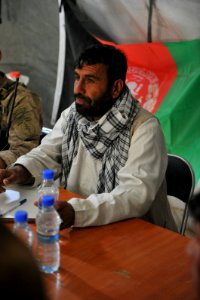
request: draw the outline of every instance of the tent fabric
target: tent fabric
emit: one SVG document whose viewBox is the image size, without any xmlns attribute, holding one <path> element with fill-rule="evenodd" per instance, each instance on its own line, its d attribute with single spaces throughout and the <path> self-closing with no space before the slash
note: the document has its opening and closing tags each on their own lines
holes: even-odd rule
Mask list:
<svg viewBox="0 0 200 300">
<path fill-rule="evenodd" d="M 87 32 L 84 27 L 80 22 L 78 18 L 79 14 L 72 2 L 70 5 L 70 1 L 63 1 L 63 6 L 65 14 L 65 34 L 66 32 L 65 39 L 66 37 L 65 46 L 65 60 L 63 84 L 62 90 L 60 93 L 60 99 L 54 99 L 58 104 L 54 107 L 55 109 L 52 113 L 53 118 L 52 119 L 52 125 L 55 119 L 57 119 L 61 112 L 73 102 L 73 86 L 74 76 L 73 78 L 74 70 L 74 64 L 80 53 L 86 46 L 96 43 L 100 43 L 91 34 Z"/>
<path fill-rule="evenodd" d="M 34 1 L 19 0 L 15 1 L 11 0 L 1 0 L 1 18 L 2 22 L 0 25 L 0 48 L 2 51 L 2 60 L 0 63 L 0 69 L 6 73 L 17 70 L 30 78 L 29 87 L 41 97 L 43 106 L 43 110 L 44 126 L 48 127 L 51 126 L 50 122 L 52 110 L 55 89 L 57 76 L 57 71 L 59 44 L 59 16 L 58 3 L 55 1 L 44 0 L 40 1 Z"/>
<path fill-rule="evenodd" d="M 199 98 L 199 74 L 200 4 L 199 0 L 104 0 L 63 0 L 53 1 L 43 0 L 39 1 L 33 0 L 28 2 L 24 0 L 1 0 L 1 22 L 0 27 L 1 49 L 3 53 L 3 59 L 1 63 L 1 69 L 6 72 L 17 70 L 30 78 L 29 86 L 42 97 L 44 120 L 44 126 L 51 127 L 59 117 L 61 112 L 73 102 L 73 68 L 75 60 L 84 48 L 101 40 L 114 43 L 122 47 L 126 46 L 134 52 L 136 56 L 133 61 L 129 61 L 129 67 L 127 79 L 135 97 L 141 101 L 142 105 L 157 115 L 161 123 L 167 142 L 167 148 L 169 152 L 179 154 L 190 161 L 195 170 L 196 180 L 200 177 L 198 153 L 199 149 L 199 133 L 198 128 L 200 112 L 198 108 Z M 156 74 L 155 60 L 158 60 L 163 68 Z M 142 58 L 137 55 L 140 51 L 144 54 Z M 143 81 L 142 89 L 140 83 L 141 77 Z M 150 39 L 153 43 L 147 43 Z"/>
<path fill-rule="evenodd" d="M 121 44 L 146 43 L 148 39 L 148 27 L 150 8 L 150 4 L 154 2 L 152 13 L 151 25 L 153 42 L 161 42 L 185 40 L 192 40 L 200 37 L 200 23 L 199 19 L 200 7 L 200 0 L 139 0 L 141 1 L 133 0 L 64 0 L 52 1 L 44 0 L 40 1 L 34 0 L 28 2 L 24 0 L 12 1 L 14 0 L 1 0 L 1 19 L 0 30 L 1 46 L 4 56 L 1 65 L 2 70 L 6 72 L 17 70 L 30 78 L 29 86 L 41 96 L 43 104 L 44 125 L 51 128 L 55 122 L 59 117 L 61 111 L 68 106 L 73 100 L 71 91 L 73 79 L 72 75 L 74 59 L 84 47 L 94 42 L 93 37 L 95 37 Z M 61 3 L 65 6 L 65 24 L 60 21 L 59 7 Z M 61 31 L 65 31 L 64 41 L 60 35 Z M 65 64 L 63 70 L 58 62 Z M 52 109 L 55 110 L 52 116 Z M 66 85 L 64 90 L 62 86 Z"/>
<path fill-rule="evenodd" d="M 63 94 L 61 95 L 60 108 L 57 115 L 59 116 L 60 112 L 73 101 L 72 86 L 73 80 L 72 76 L 73 70 L 72 66 L 74 61 L 80 52 L 88 45 L 96 41 L 90 37 L 94 37 L 119 44 L 135 44 L 146 43 L 148 39 L 150 6 L 153 2 L 151 24 L 151 34 L 153 42 L 168 42 L 184 40 L 192 40 L 200 37 L 200 23 L 199 18 L 200 6 L 200 2 L 195 0 L 188 1 L 184 0 L 158 0 L 152 1 L 143 0 L 139 1 L 133 0 L 100 0 L 62 0 L 65 6 L 66 18 L 66 46 L 67 48 L 66 57 L 69 58 L 65 68 L 68 75 L 68 80 L 63 81 L 69 83 L 63 87 Z"/>
<path fill-rule="evenodd" d="M 108 0 L 77 0 L 76 4 L 82 14 L 97 25 L 94 27 L 87 25 L 91 33 L 96 34 L 95 30 L 97 26 L 101 32 L 105 33 L 110 37 L 110 41 L 121 44 L 140 43 L 147 42 L 147 34 L 149 10 L 151 1 L 147 0 Z M 157 42 L 161 42 L 187 40 L 191 40 L 200 37 L 200 23 L 199 19 L 200 9 L 200 0 L 155 0 L 154 2 L 152 16 L 152 41 Z M 100 35 L 99 37 L 103 39 Z"/>
<path fill-rule="evenodd" d="M 52 110 L 51 123 L 53 126 L 56 122 L 59 108 L 62 91 L 64 84 L 65 65 L 65 61 L 66 41 L 65 18 L 65 13 L 64 8 L 61 1 L 60 3 L 59 1 L 59 52 L 58 59 L 57 78 L 56 85 L 55 89 L 53 106 Z"/>
</svg>

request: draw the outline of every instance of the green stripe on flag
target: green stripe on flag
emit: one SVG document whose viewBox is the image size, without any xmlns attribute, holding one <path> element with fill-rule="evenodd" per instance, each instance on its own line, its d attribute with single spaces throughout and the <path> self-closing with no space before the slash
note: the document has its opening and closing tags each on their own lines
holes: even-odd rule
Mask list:
<svg viewBox="0 0 200 300">
<path fill-rule="evenodd" d="M 175 62 L 177 67 L 177 76 L 159 108 L 157 112 L 155 113 L 160 121 L 165 136 L 168 153 L 172 153 L 180 155 L 190 162 L 195 172 L 196 182 L 200 177 L 200 40 L 191 40 L 193 41 L 188 41 L 168 43 L 164 43 Z"/>
</svg>

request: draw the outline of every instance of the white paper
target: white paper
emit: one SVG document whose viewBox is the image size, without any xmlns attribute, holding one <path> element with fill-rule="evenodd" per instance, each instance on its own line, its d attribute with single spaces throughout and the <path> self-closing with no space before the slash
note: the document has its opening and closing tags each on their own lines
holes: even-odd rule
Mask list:
<svg viewBox="0 0 200 300">
<path fill-rule="evenodd" d="M 16 211 L 20 209 L 21 210 L 26 210 L 28 213 L 28 219 L 32 221 L 34 221 L 38 211 L 38 207 L 34 205 L 34 201 L 38 201 L 39 197 L 37 188 L 36 187 L 26 186 L 13 185 L 9 185 L 9 187 L 5 193 L 0 194 L 0 213 L 3 213 L 14 206 L 21 200 L 25 198 L 28 200 L 22 205 L 13 210 L 4 216 L 2 217 L 5 219 L 9 219 L 7 220 L 13 219 Z M 2 207 L 2 206 L 4 202 L 4 207 Z M 6 204 L 6 209 L 4 209 L 4 208 Z M 10 194 L 10 190 L 12 191 Z"/>
<path fill-rule="evenodd" d="M 8 189 L 5 192 L 0 194 L 0 207 L 3 204 L 9 204 L 14 202 L 20 199 L 20 193 L 17 191 L 12 190 Z"/>
<path fill-rule="evenodd" d="M 4 213 L 5 211 L 9 209 L 17 203 L 20 199 L 20 193 L 17 191 L 9 189 L 6 190 L 6 191 L 0 194 L 0 214 Z"/>
</svg>

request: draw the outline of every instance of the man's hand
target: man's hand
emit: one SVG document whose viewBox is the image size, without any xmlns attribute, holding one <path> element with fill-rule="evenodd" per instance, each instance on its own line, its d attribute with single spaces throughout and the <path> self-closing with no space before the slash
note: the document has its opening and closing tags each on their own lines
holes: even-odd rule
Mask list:
<svg viewBox="0 0 200 300">
<path fill-rule="evenodd" d="M 17 165 L 12 168 L 8 169 L 0 169 L 0 193 L 4 192 L 5 190 L 4 186 L 6 186 L 10 184 L 29 184 L 33 183 L 33 179 L 34 180 L 31 174 L 26 168 L 21 165 Z"/>
<path fill-rule="evenodd" d="M 56 201 L 54 205 L 59 214 L 62 221 L 62 222 L 60 226 L 61 231 L 62 229 L 67 228 L 73 225 L 75 220 L 75 213 L 74 209 L 71 204 L 70 204 L 66 201 Z"/>
</svg>

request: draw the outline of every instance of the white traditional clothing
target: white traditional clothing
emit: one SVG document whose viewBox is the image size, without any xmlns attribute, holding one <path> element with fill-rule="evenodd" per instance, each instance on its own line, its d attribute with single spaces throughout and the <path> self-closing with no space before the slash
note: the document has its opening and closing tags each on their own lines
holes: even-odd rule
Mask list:
<svg viewBox="0 0 200 300">
<path fill-rule="evenodd" d="M 165 184 L 165 174 L 167 166 L 167 156 L 163 134 L 157 119 L 147 111 L 140 107 L 131 127 L 132 136 L 128 153 L 128 158 L 125 164 L 118 172 L 118 185 L 110 192 L 97 193 L 96 190 L 99 173 L 102 167 L 101 160 L 94 159 L 84 145 L 80 138 L 76 155 L 73 159 L 67 181 L 67 189 L 74 192 L 81 194 L 85 199 L 74 198 L 68 201 L 73 207 L 75 211 L 75 221 L 74 226 L 80 227 L 102 225 L 133 217 L 141 217 L 161 226 L 166 227 L 175 231 L 177 230 L 172 216 L 167 198 Z M 57 177 L 61 174 L 62 157 L 63 129 L 65 127 L 70 108 L 68 108 L 62 113 L 53 130 L 43 140 L 40 146 L 34 149 L 26 155 L 19 158 L 16 163 L 24 165 L 35 178 L 35 185 L 40 184 L 41 178 L 42 170 L 46 168 L 54 169 Z M 101 122 L 100 118 L 97 122 Z"/>
</svg>

